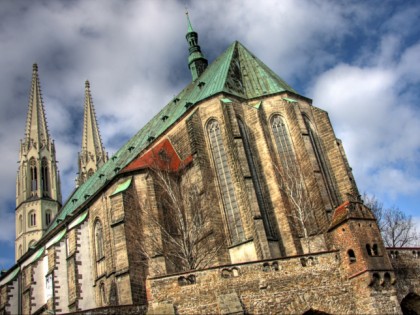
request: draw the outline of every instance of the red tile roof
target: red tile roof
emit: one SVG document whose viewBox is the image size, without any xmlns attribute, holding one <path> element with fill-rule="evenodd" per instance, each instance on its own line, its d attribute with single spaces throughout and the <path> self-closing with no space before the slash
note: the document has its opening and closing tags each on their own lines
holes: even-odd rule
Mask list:
<svg viewBox="0 0 420 315">
<path fill-rule="evenodd" d="M 153 168 L 161 170 L 165 170 L 175 172 L 183 168 L 192 162 L 192 155 L 187 156 L 184 160 L 181 160 L 171 143 L 168 139 L 164 139 L 151 148 L 150 150 L 135 159 L 124 168 L 120 173 L 136 170 L 148 168 Z"/>
</svg>

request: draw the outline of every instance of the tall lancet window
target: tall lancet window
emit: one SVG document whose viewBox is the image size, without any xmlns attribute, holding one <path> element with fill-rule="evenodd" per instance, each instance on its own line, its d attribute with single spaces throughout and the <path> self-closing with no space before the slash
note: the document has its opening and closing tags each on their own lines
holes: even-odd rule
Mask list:
<svg viewBox="0 0 420 315">
<path fill-rule="evenodd" d="M 208 125 L 207 129 L 210 141 L 213 159 L 222 196 L 229 231 L 232 243 L 234 244 L 243 241 L 245 237 L 239 208 L 235 192 L 230 169 L 228 163 L 228 159 L 223 141 L 219 123 L 215 120 L 211 120 Z"/>
<path fill-rule="evenodd" d="M 35 158 L 31 158 L 29 162 L 30 174 L 30 186 L 31 196 L 37 196 L 38 183 L 37 180 L 37 169 L 36 162 Z"/>
<path fill-rule="evenodd" d="M 103 245 L 104 247 L 103 238 L 103 231 L 101 222 L 98 219 L 95 223 L 94 232 L 95 230 L 95 243 L 96 257 L 97 261 L 102 259 L 104 256 L 104 250 Z"/>
<path fill-rule="evenodd" d="M 49 196 L 49 180 L 48 163 L 47 159 L 45 157 L 42 159 L 41 166 L 41 182 L 43 194 L 43 196 Z"/>
<path fill-rule="evenodd" d="M 261 215 L 263 219 L 263 223 L 268 237 L 273 238 L 277 236 L 273 227 L 272 220 L 269 215 L 268 211 L 268 207 L 265 201 L 262 187 L 259 175 L 258 174 L 256 161 L 252 152 L 250 145 L 249 136 L 246 127 L 242 121 L 238 118 L 238 123 L 244 147 L 244 149 L 250 172 L 252 181 L 257 199 L 258 206 L 260 210 Z"/>
<path fill-rule="evenodd" d="M 294 152 L 290 138 L 288 132 L 287 127 L 283 119 L 280 115 L 277 114 L 272 117 L 271 121 L 271 125 L 277 150 L 280 160 L 281 164 L 285 171 L 296 171 L 297 169 L 296 161 Z"/>
<path fill-rule="evenodd" d="M 334 184 L 333 179 L 331 175 L 329 165 L 324 152 L 322 148 L 322 143 L 318 136 L 314 130 L 311 123 L 308 118 L 304 114 L 303 118 L 308 131 L 309 136 L 311 144 L 313 148 L 314 152 L 325 186 L 328 196 L 333 207 L 337 206 L 339 203 L 336 195 L 334 189 Z"/>
</svg>

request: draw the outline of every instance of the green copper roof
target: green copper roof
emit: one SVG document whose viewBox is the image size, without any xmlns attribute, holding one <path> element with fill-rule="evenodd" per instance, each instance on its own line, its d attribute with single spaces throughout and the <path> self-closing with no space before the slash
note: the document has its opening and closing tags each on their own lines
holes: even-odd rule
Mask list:
<svg viewBox="0 0 420 315">
<path fill-rule="evenodd" d="M 251 99 L 267 95 L 288 91 L 296 93 L 293 89 L 243 46 L 240 42 L 235 42 L 211 64 L 207 68 L 198 79 L 192 82 L 185 88 L 135 135 L 126 144 L 71 195 L 48 229 L 47 233 L 57 226 L 59 221 L 64 220 L 66 216 L 70 215 L 110 181 L 126 166 L 156 139 L 181 117 L 185 112 L 201 101 L 220 93 L 228 94 L 245 99 Z"/>
</svg>

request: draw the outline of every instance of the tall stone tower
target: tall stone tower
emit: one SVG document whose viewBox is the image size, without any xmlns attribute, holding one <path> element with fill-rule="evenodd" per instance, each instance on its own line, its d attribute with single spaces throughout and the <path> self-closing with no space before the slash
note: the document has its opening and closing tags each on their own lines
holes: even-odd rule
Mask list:
<svg viewBox="0 0 420 315">
<path fill-rule="evenodd" d="M 38 73 L 38 67 L 34 63 L 25 134 L 25 138 L 21 143 L 19 157 L 19 165 L 17 177 L 16 198 L 16 227 L 15 256 L 17 260 L 32 246 L 41 238 L 48 225 L 61 207 L 61 192 L 59 175 L 55 152 L 55 145 L 49 135 L 45 115 Z"/>
<path fill-rule="evenodd" d="M 108 156 L 104 148 L 100 135 L 97 121 L 91 95 L 89 81 L 85 81 L 84 120 L 81 151 L 79 154 L 79 174 L 76 181 L 78 186 L 82 184 L 100 167 L 108 160 Z"/>
</svg>

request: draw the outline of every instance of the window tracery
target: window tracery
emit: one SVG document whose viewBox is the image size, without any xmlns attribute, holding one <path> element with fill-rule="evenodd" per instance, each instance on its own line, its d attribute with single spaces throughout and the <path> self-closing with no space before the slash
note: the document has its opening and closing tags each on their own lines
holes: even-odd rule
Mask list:
<svg viewBox="0 0 420 315">
<path fill-rule="evenodd" d="M 49 196 L 49 180 L 48 163 L 47 159 L 45 157 L 42 159 L 41 166 L 41 181 L 43 196 Z"/>
<path fill-rule="evenodd" d="M 104 256 L 104 250 L 103 245 L 104 247 L 103 238 L 103 233 L 102 224 L 99 219 L 95 223 L 94 234 L 95 232 L 95 241 L 96 259 L 97 261 L 102 259 Z"/>
<path fill-rule="evenodd" d="M 37 196 L 38 183 L 37 180 L 37 169 L 36 162 L 35 158 L 31 158 L 29 162 L 30 174 L 30 188 L 31 196 Z"/>
<path fill-rule="evenodd" d="M 228 163 L 228 158 L 223 141 L 219 123 L 215 120 L 211 120 L 207 127 L 208 134 L 210 142 L 213 159 L 218 179 L 224 205 L 227 222 L 232 243 L 237 243 L 243 241 L 245 237 L 240 212 L 233 184 L 232 175 Z"/>
<path fill-rule="evenodd" d="M 36 215 L 35 210 L 31 210 L 28 215 L 28 226 L 31 227 L 32 227 L 36 226 Z"/>
<path fill-rule="evenodd" d="M 288 131 L 285 123 L 283 119 L 280 115 L 277 114 L 272 117 L 271 121 L 271 125 L 277 150 L 282 166 L 285 170 L 294 170 L 296 167 L 296 161 L 294 152 Z"/>
<path fill-rule="evenodd" d="M 264 200 L 264 196 L 262 186 L 258 174 L 256 162 L 252 152 L 250 144 L 249 137 L 246 127 L 242 121 L 242 120 L 238 118 L 238 124 L 246 157 L 251 175 L 252 181 L 257 199 L 258 206 L 260 210 L 263 220 L 264 227 L 268 237 L 273 238 L 276 236 L 275 230 L 268 212 L 268 208 Z"/>
</svg>

